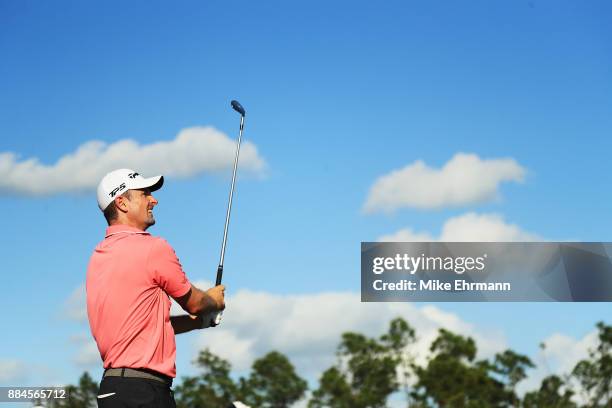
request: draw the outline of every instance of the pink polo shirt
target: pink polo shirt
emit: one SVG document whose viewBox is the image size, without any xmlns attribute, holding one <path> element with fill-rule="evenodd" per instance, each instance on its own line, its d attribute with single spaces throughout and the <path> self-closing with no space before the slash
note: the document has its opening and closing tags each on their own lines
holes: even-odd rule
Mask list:
<svg viewBox="0 0 612 408">
<path fill-rule="evenodd" d="M 186 294 L 191 286 L 171 246 L 164 240 L 139 229 L 123 225 L 114 225 L 107 228 L 105 239 L 97 245 L 88 265 L 86 284 L 88 316 L 91 330 L 96 342 L 105 368 L 129 367 L 150 369 L 171 377 L 176 377 L 175 358 L 176 354 L 175 335 L 170 320 L 170 296 L 176 298 Z"/>
</svg>

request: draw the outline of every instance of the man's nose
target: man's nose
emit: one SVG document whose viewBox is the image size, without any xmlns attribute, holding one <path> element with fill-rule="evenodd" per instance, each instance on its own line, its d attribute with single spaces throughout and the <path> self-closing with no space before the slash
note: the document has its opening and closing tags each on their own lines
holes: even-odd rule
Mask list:
<svg viewBox="0 0 612 408">
<path fill-rule="evenodd" d="M 148 196 L 150 197 L 150 201 L 153 206 L 154 204 L 154 206 L 158 204 L 158 200 L 152 195 Z"/>
</svg>

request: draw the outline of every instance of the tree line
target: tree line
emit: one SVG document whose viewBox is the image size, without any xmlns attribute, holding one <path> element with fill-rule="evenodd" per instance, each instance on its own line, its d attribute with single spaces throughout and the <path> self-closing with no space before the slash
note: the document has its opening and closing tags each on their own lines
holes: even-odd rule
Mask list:
<svg viewBox="0 0 612 408">
<path fill-rule="evenodd" d="M 517 385 L 527 378 L 529 370 L 535 368 L 535 364 L 526 356 L 509 349 L 499 353 L 490 359 L 477 359 L 477 343 L 471 338 L 441 328 L 429 349 L 425 364 L 417 364 L 411 350 L 417 338 L 415 330 L 402 317 L 390 321 L 388 331 L 378 338 L 371 338 L 359 333 L 349 332 L 342 334 L 337 350 L 337 362 L 322 373 L 315 389 L 309 391 L 307 382 L 298 375 L 288 357 L 277 351 L 272 351 L 253 362 L 250 373 L 246 376 L 237 378 L 232 375 L 230 363 L 206 349 L 201 351 L 195 363 L 200 373 L 192 377 L 183 377 L 181 383 L 175 387 L 175 396 L 178 408 L 227 408 L 232 401 L 239 400 L 254 408 L 288 408 L 299 400 L 306 401 L 308 408 L 387 408 L 391 396 L 400 394 L 407 408 L 483 408 L 487 407 L 562 408 L 612 408 L 612 327 L 601 322 L 597 324 L 597 343 L 584 360 L 579 361 L 569 373 L 546 376 L 538 388 L 520 397 L 516 391 Z M 53 408 L 83 408 L 96 407 L 97 384 L 85 371 L 77 385 L 66 386 L 70 399 L 43 405 Z"/>
</svg>

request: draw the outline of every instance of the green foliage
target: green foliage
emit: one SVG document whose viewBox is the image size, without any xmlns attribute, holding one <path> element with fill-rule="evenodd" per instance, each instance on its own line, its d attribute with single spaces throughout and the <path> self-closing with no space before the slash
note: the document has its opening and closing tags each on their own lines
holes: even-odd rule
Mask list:
<svg viewBox="0 0 612 408">
<path fill-rule="evenodd" d="M 251 376 L 246 380 L 242 379 L 241 384 L 241 401 L 242 401 L 253 407 L 270 408 L 287 408 L 302 397 L 307 389 L 307 383 L 295 373 L 295 369 L 286 356 L 278 352 L 274 351 L 267 354 L 253 363 Z"/>
<path fill-rule="evenodd" d="M 413 394 L 414 400 L 424 405 L 434 404 L 440 407 L 474 408 L 481 407 L 509 407 L 515 400 L 513 393 L 507 390 L 502 382 L 496 379 L 491 375 L 495 367 L 487 361 L 474 362 L 477 349 L 473 339 L 454 334 L 444 329 L 440 329 L 438 337 L 432 344 L 430 349 L 433 355 L 425 367 L 414 366 L 417 380 Z"/>
<path fill-rule="evenodd" d="M 299 377 L 287 357 L 277 352 L 271 352 L 253 363 L 251 374 L 249 378 L 240 378 L 236 383 L 231 377 L 231 364 L 207 350 L 202 350 L 196 363 L 203 372 L 197 377 L 184 377 L 181 385 L 176 387 L 175 397 L 178 407 L 185 408 L 227 408 L 234 400 L 240 400 L 254 407 L 267 408 L 287 408 L 303 396 L 307 388 L 306 381 Z"/>
<path fill-rule="evenodd" d="M 477 349 L 474 340 L 471 338 L 465 338 L 444 329 L 440 329 L 438 337 L 435 339 L 430 348 L 431 352 L 443 357 L 451 357 L 460 360 L 464 359 L 471 362 L 475 358 Z"/>
<path fill-rule="evenodd" d="M 578 406 L 570 400 L 574 393 L 566 388 L 563 392 L 562 389 L 565 384 L 560 377 L 553 375 L 543 379 L 540 389 L 537 391 L 526 393 L 523 403 L 524 408 L 574 408 Z"/>
<path fill-rule="evenodd" d="M 373 339 L 368 339 L 362 335 L 354 333 L 345 333 L 339 349 L 339 355 L 346 360 L 351 380 L 351 386 L 357 393 L 357 407 L 383 406 L 386 397 L 396 390 L 398 385 L 396 379 L 395 370 L 396 362 L 385 347 Z"/>
<path fill-rule="evenodd" d="M 597 324 L 598 334 L 598 343 L 595 349 L 589 351 L 589 358 L 578 362 L 571 374 L 577 381 L 586 395 L 588 402 L 588 407 L 598 408 L 601 407 L 612 407 L 612 326 L 600 322 Z"/>
<path fill-rule="evenodd" d="M 527 378 L 526 369 L 535 367 L 531 360 L 526 356 L 518 354 L 511 350 L 506 350 L 502 353 L 495 354 L 494 364 L 494 368 L 497 373 L 507 378 L 508 385 L 513 391 L 517 384 L 524 379 Z"/>
<path fill-rule="evenodd" d="M 201 375 L 196 377 L 184 377 L 181 385 L 175 387 L 175 398 L 178 406 L 185 408 L 196 408 L 200 407 L 221 408 L 225 408 L 234 400 L 238 393 L 238 387 L 230 377 L 231 367 L 230 363 L 215 355 L 207 349 L 201 351 L 195 363 L 202 371 Z"/>
<path fill-rule="evenodd" d="M 430 354 L 425 365 L 419 366 L 415 362 L 410 349 L 416 339 L 416 332 L 405 320 L 398 318 L 391 321 L 388 331 L 378 338 L 370 338 L 358 333 L 343 333 L 337 352 L 338 362 L 323 372 L 308 404 L 308 408 L 386 408 L 388 397 L 403 388 L 409 408 L 579 408 L 573 399 L 578 394 L 586 403 L 583 408 L 612 408 L 612 327 L 601 322 L 597 324 L 598 342 L 587 358 L 577 363 L 570 375 L 563 377 L 552 375 L 543 379 L 539 389 L 526 393 L 522 401 L 516 394 L 516 388 L 534 365 L 528 357 L 509 350 L 496 354 L 492 360 L 477 360 L 477 346 L 473 339 L 441 329 L 430 347 Z M 240 400 L 255 408 L 289 408 L 306 394 L 307 384 L 297 373 L 287 357 L 276 351 L 270 352 L 253 363 L 249 376 L 236 381 L 231 376 L 231 364 L 207 350 L 203 350 L 195 363 L 202 373 L 194 377 L 184 377 L 181 384 L 175 387 L 178 408 L 227 408 L 232 401 Z M 44 406 L 52 408 L 96 408 L 97 384 L 84 372 L 77 385 L 66 386 L 71 398 L 49 402 Z"/>
<path fill-rule="evenodd" d="M 506 385 L 506 391 L 510 394 L 513 401 L 513 405 L 518 406 L 520 401 L 515 391 L 515 388 L 518 383 L 527 377 L 526 370 L 535 367 L 531 360 L 526 356 L 518 354 L 511 350 L 506 350 L 502 353 L 495 354 L 492 370 L 501 376 Z"/>
<path fill-rule="evenodd" d="M 314 391 L 308 406 L 314 408 L 324 407 L 341 408 L 351 408 L 356 406 L 356 399 L 348 382 L 344 374 L 336 367 L 331 367 L 324 372 L 320 379 L 320 385 L 318 389 Z"/>
<path fill-rule="evenodd" d="M 93 408 L 97 407 L 98 384 L 94 382 L 90 375 L 85 371 L 80 378 L 77 386 L 69 385 L 65 388 L 68 398 L 64 399 L 57 399 L 49 400 L 47 406 L 51 408 Z"/>
<path fill-rule="evenodd" d="M 406 321 L 401 318 L 396 318 L 391 321 L 388 333 L 381 336 L 381 343 L 394 352 L 402 352 L 408 346 L 416 340 L 416 332 Z"/>
<path fill-rule="evenodd" d="M 403 319 L 395 319 L 391 324 L 388 332 L 379 339 L 371 339 L 357 333 L 344 333 L 338 349 L 338 356 L 340 361 L 337 366 L 330 368 L 324 372 L 320 380 L 319 388 L 313 392 L 312 398 L 309 403 L 309 407 L 314 408 L 330 407 L 335 408 L 372 408 L 385 407 L 387 398 L 394 392 L 398 390 L 397 369 L 402 362 L 401 356 L 404 348 L 414 340 L 415 332 Z"/>
<path fill-rule="evenodd" d="M 387 348 L 397 364 L 396 370 L 398 374 L 399 381 L 408 405 L 414 405 L 411 395 L 411 386 L 410 382 L 412 374 L 412 368 L 414 365 L 414 357 L 409 348 L 416 340 L 416 332 L 406 321 L 401 318 L 396 318 L 391 321 L 388 333 L 381 336 L 381 341 Z"/>
</svg>

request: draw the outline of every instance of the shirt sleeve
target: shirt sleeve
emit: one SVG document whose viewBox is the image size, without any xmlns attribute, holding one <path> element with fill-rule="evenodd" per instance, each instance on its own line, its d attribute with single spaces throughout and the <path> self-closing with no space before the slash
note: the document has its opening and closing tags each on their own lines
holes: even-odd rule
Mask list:
<svg viewBox="0 0 612 408">
<path fill-rule="evenodd" d="M 152 274 L 154 282 L 160 287 L 169 295 L 175 298 L 185 295 L 191 287 L 191 284 L 187 278 L 177 257 L 174 250 L 164 239 L 158 238 L 154 242 L 149 255 L 148 264 L 148 268 Z"/>
</svg>

